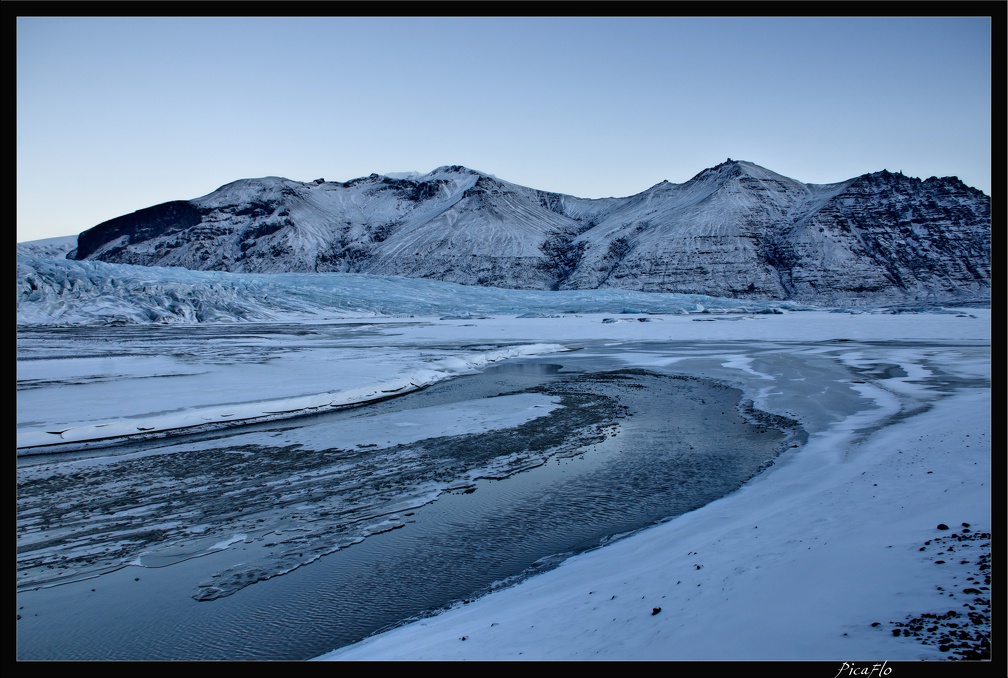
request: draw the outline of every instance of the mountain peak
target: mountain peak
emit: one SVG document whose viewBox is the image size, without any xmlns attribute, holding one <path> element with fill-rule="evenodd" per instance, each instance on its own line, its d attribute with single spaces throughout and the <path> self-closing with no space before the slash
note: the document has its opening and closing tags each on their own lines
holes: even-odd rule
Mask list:
<svg viewBox="0 0 1008 678">
<path fill-rule="evenodd" d="M 446 166 L 441 166 L 428 173 L 426 176 L 433 177 L 448 174 L 453 175 L 464 174 L 462 175 L 483 176 L 490 176 L 485 173 L 459 165 L 444 165 Z"/>
<path fill-rule="evenodd" d="M 423 177 L 425 174 L 417 171 L 406 171 L 404 172 L 386 172 L 381 175 L 392 179 L 403 180 L 417 180 Z"/>
<path fill-rule="evenodd" d="M 461 165 L 444 165 L 424 175 L 378 175 L 320 186 L 273 177 L 238 180 L 201 199 L 167 203 L 105 222 L 80 234 L 74 259 L 249 273 L 346 272 L 436 279 L 465 284 L 528 289 L 592 289 L 601 287 L 756 298 L 827 299 L 985 297 L 990 287 L 990 199 L 952 179 L 913 179 L 886 171 L 831 185 L 804 184 L 747 161 L 729 158 L 680 185 L 664 181 L 633 197 L 592 200 L 526 188 Z"/>
<path fill-rule="evenodd" d="M 702 171 L 696 175 L 687 183 L 712 181 L 723 182 L 731 179 L 744 177 L 762 181 L 768 181 L 785 182 L 791 184 L 798 184 L 799 182 L 774 172 L 752 162 L 729 158 L 725 161 Z"/>
<path fill-rule="evenodd" d="M 739 176 L 749 173 L 754 169 L 765 171 L 764 169 L 750 162 L 729 159 L 712 167 L 705 169 L 693 177 L 690 181 L 695 181 L 708 180 L 717 178 L 724 179 Z"/>
</svg>

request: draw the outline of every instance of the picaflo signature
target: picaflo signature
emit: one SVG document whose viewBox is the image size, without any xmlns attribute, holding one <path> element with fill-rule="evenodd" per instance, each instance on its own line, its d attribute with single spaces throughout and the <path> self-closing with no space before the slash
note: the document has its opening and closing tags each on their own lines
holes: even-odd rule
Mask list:
<svg viewBox="0 0 1008 678">
<path fill-rule="evenodd" d="M 892 667 L 887 667 L 887 661 L 882 662 L 869 665 L 858 665 L 854 663 L 847 662 L 843 662 L 835 678 L 839 678 L 842 676 L 855 677 L 866 677 L 868 678 L 888 676 L 892 671 Z"/>
</svg>

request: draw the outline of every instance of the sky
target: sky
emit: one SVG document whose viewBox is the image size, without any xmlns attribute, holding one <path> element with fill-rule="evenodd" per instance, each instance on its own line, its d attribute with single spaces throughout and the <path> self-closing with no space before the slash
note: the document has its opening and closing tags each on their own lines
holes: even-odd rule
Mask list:
<svg viewBox="0 0 1008 678">
<path fill-rule="evenodd" d="M 370 400 L 382 393 L 468 374 L 518 359 L 561 363 L 595 354 L 631 367 L 718 380 L 738 388 L 759 409 L 796 418 L 809 436 L 800 446 L 787 448 L 764 473 L 721 499 L 564 562 L 559 567 L 445 612 L 327 654 L 334 646 L 323 632 L 315 658 L 338 660 L 578 660 L 823 661 L 825 676 L 862 675 L 877 661 L 949 661 L 939 641 L 971 612 L 985 612 L 990 635 L 989 535 L 993 533 L 991 431 L 991 309 L 937 309 L 920 313 L 789 311 L 780 314 L 672 312 L 658 314 L 571 312 L 525 317 L 504 313 L 464 317 L 479 299 L 436 294 L 437 282 L 400 280 L 397 284 L 441 306 L 417 317 L 333 308 L 326 330 L 279 324 L 275 333 L 229 321 L 222 327 L 149 327 L 117 345 L 109 332 L 36 334 L 18 346 L 18 457 L 43 440 L 79 443 L 108 434 L 167 431 L 176 427 Z M 109 510 L 55 513 L 52 543 L 21 503 L 30 479 L 86 478 L 88 484 L 62 483 L 61 501 L 88 503 L 93 490 L 110 499 L 131 478 L 137 493 L 152 493 L 142 524 L 162 526 L 167 536 L 128 553 L 129 566 L 55 587 L 19 590 L 18 658 L 67 658 L 68 648 L 142 659 L 153 633 L 157 651 L 205 632 L 213 643 L 237 633 L 246 646 L 262 642 L 230 604 L 271 591 L 301 591 L 285 608 L 274 599 L 264 620 L 272 639 L 319 634 L 334 579 L 314 555 L 299 577 L 323 569 L 318 590 L 293 575 L 258 582 L 232 597 L 190 608 L 192 587 L 247 564 L 275 568 L 273 542 L 314 525 L 325 548 L 324 491 L 285 506 L 311 517 L 303 520 L 275 508 L 215 513 L 197 504 L 153 500 L 172 490 L 174 464 L 146 464 L 137 478 L 116 471 L 121 460 L 221 448 L 226 434 L 238 450 L 276 447 L 279 428 L 233 429 L 204 440 L 168 439 L 125 454 L 48 457 L 35 464 L 19 464 L 19 542 L 64 555 L 92 555 L 100 569 L 123 535 Z M 379 453 L 386 445 L 511 426 L 543 415 L 559 404 L 540 393 L 512 394 L 400 411 L 363 408 L 347 419 L 306 418 L 280 440 L 310 449 L 361 447 Z M 60 295 L 18 301 L 53 308 L 104 329 L 111 297 L 82 285 L 64 285 Z M 103 265 L 120 287 L 162 290 L 170 273 L 186 284 L 195 272 Z M 270 487 L 326 477 L 296 466 L 272 469 Z M 423 476 L 416 491 L 418 519 L 452 498 L 432 495 Z M 398 524 L 403 535 L 415 528 L 399 513 L 373 509 L 373 515 Z M 196 497 L 210 470 L 198 464 L 185 496 Z M 497 487 L 469 468 L 477 500 Z M 202 516 L 196 529 L 173 512 L 190 510 Z M 907 636 L 916 617 L 937 630 Z M 53 570 L 19 569 L 21 576 L 53 576 Z M 390 457 L 390 478 L 397 464 L 410 464 L 410 455 Z M 613 445 L 632 445 L 622 428 L 614 433 Z M 165 634 L 182 610 L 182 631 Z M 493 306 L 495 290 L 475 288 Z M 48 266 L 92 264 L 52 259 Z M 295 308 L 288 320 L 311 323 Z"/>
<path fill-rule="evenodd" d="M 292 17 L 60 17 L 17 16 L 17 242 L 72 235 L 112 218 L 167 201 L 201 197 L 236 179 L 276 175 L 300 181 L 346 181 L 373 173 L 428 172 L 442 165 L 463 165 L 524 186 L 587 198 L 629 196 L 665 180 L 678 184 L 729 158 L 747 160 L 804 183 L 832 183 L 884 169 L 917 177 L 952 176 L 991 194 L 991 17 L 982 17 Z"/>
</svg>

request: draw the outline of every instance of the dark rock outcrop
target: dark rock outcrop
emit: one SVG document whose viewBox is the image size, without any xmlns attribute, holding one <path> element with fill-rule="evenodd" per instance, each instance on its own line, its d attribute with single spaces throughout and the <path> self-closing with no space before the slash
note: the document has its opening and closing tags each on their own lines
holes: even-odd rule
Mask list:
<svg viewBox="0 0 1008 678">
<path fill-rule="evenodd" d="M 423 176 L 399 179 L 375 174 L 346 182 L 298 182 L 275 177 L 235 181 L 202 198 L 165 203 L 105 222 L 81 233 L 72 258 L 134 264 L 259 273 L 337 271 L 425 278 L 475 285 L 530 289 L 590 289 L 610 287 L 652 292 L 698 293 L 721 297 L 794 300 L 812 303 L 933 303 L 990 300 L 991 198 L 953 177 L 922 180 L 883 170 L 831 185 L 803 184 L 748 162 L 728 160 L 682 184 L 662 183 L 627 198 L 585 199 L 518 186 L 460 166 L 443 167 Z"/>
</svg>

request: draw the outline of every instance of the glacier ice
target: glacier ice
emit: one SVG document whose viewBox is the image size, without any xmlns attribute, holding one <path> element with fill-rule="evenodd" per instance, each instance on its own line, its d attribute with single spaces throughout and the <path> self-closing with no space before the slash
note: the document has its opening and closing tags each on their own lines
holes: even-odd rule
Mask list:
<svg viewBox="0 0 1008 678">
<path fill-rule="evenodd" d="M 700 295 L 648 293 L 614 289 L 546 291 L 477 287 L 424 279 L 344 273 L 313 273 L 247 274 L 69 260 L 19 246 L 17 265 L 17 324 L 24 325 L 180 324 L 214 322 L 322 321 L 350 317 L 386 317 L 510 315 L 530 317 L 596 313 L 678 314 L 723 312 L 762 313 L 800 309 L 797 303 L 717 298 Z"/>
</svg>

